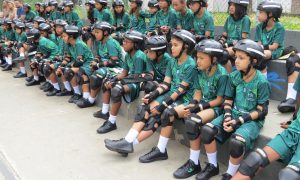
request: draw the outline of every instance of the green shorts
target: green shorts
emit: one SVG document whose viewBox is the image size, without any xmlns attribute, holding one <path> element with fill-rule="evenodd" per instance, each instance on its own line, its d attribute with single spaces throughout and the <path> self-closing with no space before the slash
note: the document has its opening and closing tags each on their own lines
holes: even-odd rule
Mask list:
<svg viewBox="0 0 300 180">
<path fill-rule="evenodd" d="M 275 136 L 267 145 L 267 146 L 271 148 L 279 154 L 281 159 L 287 164 L 291 164 L 300 166 L 300 134 L 290 130 L 291 129 L 285 129 L 283 132 Z"/>
<path fill-rule="evenodd" d="M 92 72 L 90 68 L 90 67 L 85 66 L 81 66 L 80 69 L 81 70 L 88 76 L 89 76 L 93 73 Z"/>
<path fill-rule="evenodd" d="M 132 102 L 139 97 L 140 87 L 138 83 L 137 84 L 133 83 L 131 84 L 127 84 L 128 88 L 129 88 L 129 92 L 124 94 L 123 97 L 123 98 L 126 103 L 130 103 Z"/>
<path fill-rule="evenodd" d="M 283 52 L 283 49 L 279 48 L 281 49 L 277 49 L 274 51 L 272 51 L 272 59 L 276 60 L 277 59 L 281 57 Z"/>
<path fill-rule="evenodd" d="M 216 137 L 216 141 L 217 139 L 220 143 L 224 143 L 227 139 L 231 137 L 232 133 L 233 134 L 240 136 L 245 139 L 246 143 L 245 145 L 246 147 L 246 151 L 248 151 L 252 149 L 254 144 L 254 142 L 258 136 L 262 127 L 261 124 L 255 121 L 250 121 L 243 124 L 237 129 L 233 132 L 227 133 L 229 132 L 224 131 L 223 126 L 223 115 L 220 115 L 220 116 L 213 120 L 211 123 L 218 128 L 218 134 Z"/>
</svg>

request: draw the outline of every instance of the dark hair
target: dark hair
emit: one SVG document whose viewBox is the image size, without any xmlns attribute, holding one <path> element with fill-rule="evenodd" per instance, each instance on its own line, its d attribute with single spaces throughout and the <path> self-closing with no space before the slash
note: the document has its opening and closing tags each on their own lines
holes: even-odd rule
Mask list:
<svg viewBox="0 0 300 180">
<path fill-rule="evenodd" d="M 123 9 L 121 13 L 118 13 L 116 12 L 114 7 L 113 6 L 113 10 L 112 10 L 114 18 L 117 19 L 117 17 L 122 18 L 125 13 L 125 8 L 123 5 Z M 116 6 L 115 5 L 115 7 L 116 7 Z"/>
<path fill-rule="evenodd" d="M 235 13 L 232 15 L 231 16 L 233 17 L 235 21 L 240 20 L 245 16 L 247 15 L 247 8 L 239 4 L 234 4 L 235 6 Z"/>
<path fill-rule="evenodd" d="M 92 25 L 93 24 L 95 23 L 94 14 L 93 15 L 94 11 L 94 8 L 91 8 L 91 6 L 87 12 L 87 17 Z"/>
</svg>

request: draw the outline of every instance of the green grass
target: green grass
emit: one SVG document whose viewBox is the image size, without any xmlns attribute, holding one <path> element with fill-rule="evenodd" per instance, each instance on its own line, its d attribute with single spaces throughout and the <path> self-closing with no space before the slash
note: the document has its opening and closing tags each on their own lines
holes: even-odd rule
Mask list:
<svg viewBox="0 0 300 180">
<path fill-rule="evenodd" d="M 280 19 L 280 21 L 284 26 L 286 30 L 296 30 L 300 31 L 300 16 L 287 15 L 283 15 Z M 227 16 L 228 18 L 228 13 L 212 13 L 214 17 L 215 25 L 218 26 L 223 26 L 225 23 Z M 252 13 L 251 15 L 250 13 L 251 27 L 254 28 L 256 24 L 256 14 Z"/>
</svg>

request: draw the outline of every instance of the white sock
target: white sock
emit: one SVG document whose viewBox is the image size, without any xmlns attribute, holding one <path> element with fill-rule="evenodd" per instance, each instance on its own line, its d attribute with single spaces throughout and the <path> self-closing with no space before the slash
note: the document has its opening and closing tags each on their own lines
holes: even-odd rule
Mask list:
<svg viewBox="0 0 300 180">
<path fill-rule="evenodd" d="M 194 150 L 190 149 L 190 160 L 191 160 L 196 164 L 194 165 L 198 165 L 199 164 L 200 150 Z"/>
<path fill-rule="evenodd" d="M 206 153 L 208 158 L 208 162 L 211 164 L 213 164 L 216 168 L 217 166 L 217 152 L 213 152 L 215 153 Z"/>
<path fill-rule="evenodd" d="M 166 149 L 168 141 L 169 141 L 169 138 L 165 138 L 167 137 L 160 136 L 159 138 L 158 145 L 157 146 L 161 153 L 164 153 Z"/>
<path fill-rule="evenodd" d="M 12 57 L 7 57 L 6 60 L 9 65 L 12 65 Z"/>
<path fill-rule="evenodd" d="M 24 57 L 26 55 L 24 53 L 20 53 L 20 57 Z"/>
<path fill-rule="evenodd" d="M 67 91 L 71 91 L 72 90 L 71 87 L 70 83 L 67 81 L 63 82 L 64 84 L 64 86 Z"/>
<path fill-rule="evenodd" d="M 133 142 L 133 145 L 135 145 L 139 144 L 139 142 L 137 138 L 135 138 Z"/>
<path fill-rule="evenodd" d="M 291 98 L 295 100 L 296 99 L 296 95 L 297 93 L 295 89 L 294 91 L 293 85 L 294 87 L 294 83 L 288 83 L 288 88 L 287 95 L 286 99 L 287 99 Z"/>
<path fill-rule="evenodd" d="M 229 160 L 229 163 L 227 173 L 231 175 L 232 176 L 234 176 L 236 173 L 240 165 L 241 164 L 236 165 L 232 164 Z"/>
<path fill-rule="evenodd" d="M 83 92 L 83 98 L 88 99 L 90 95 L 90 93 L 88 92 Z"/>
<path fill-rule="evenodd" d="M 103 102 L 102 109 L 102 113 L 104 114 L 108 113 L 109 108 L 109 104 L 104 104 Z"/>
<path fill-rule="evenodd" d="M 90 96 L 88 98 L 89 102 L 93 104 L 95 102 L 95 98 L 94 98 Z"/>
<path fill-rule="evenodd" d="M 267 72 L 263 72 L 262 74 L 266 77 L 267 80 Z"/>
<path fill-rule="evenodd" d="M 24 74 L 26 73 L 25 67 L 20 67 L 20 72 Z"/>
<path fill-rule="evenodd" d="M 52 83 L 53 87 L 58 90 L 60 90 L 59 84 L 57 83 Z"/>
<path fill-rule="evenodd" d="M 34 76 L 34 80 L 39 81 L 39 76 L 35 75 Z"/>
<path fill-rule="evenodd" d="M 136 129 L 131 128 L 125 138 L 126 141 L 130 143 L 132 143 L 137 137 L 139 133 Z"/>
<path fill-rule="evenodd" d="M 108 121 L 109 121 L 113 124 L 117 123 L 116 122 L 116 117 L 118 116 L 114 116 L 110 114 Z"/>
<path fill-rule="evenodd" d="M 81 93 L 79 89 L 79 86 L 74 86 L 76 87 L 73 87 L 75 95 L 76 94 L 82 95 L 81 94 Z"/>
</svg>

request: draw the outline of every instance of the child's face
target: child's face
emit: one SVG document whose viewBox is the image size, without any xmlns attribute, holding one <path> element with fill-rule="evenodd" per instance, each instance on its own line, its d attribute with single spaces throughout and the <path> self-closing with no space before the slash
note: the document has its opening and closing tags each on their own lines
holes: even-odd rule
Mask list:
<svg viewBox="0 0 300 180">
<path fill-rule="evenodd" d="M 98 2 L 96 2 L 95 6 L 97 10 L 101 10 L 102 9 L 102 5 Z"/>
<path fill-rule="evenodd" d="M 211 57 L 209 55 L 202 52 L 197 52 L 197 65 L 198 69 L 203 70 L 204 70 L 208 69 L 211 64 Z"/>
<path fill-rule="evenodd" d="M 45 8 L 44 10 L 44 7 L 40 7 L 40 12 L 44 12 Z"/>
<path fill-rule="evenodd" d="M 165 0 L 159 0 L 159 7 L 162 9 L 164 9 L 168 7 L 168 2 Z"/>
<path fill-rule="evenodd" d="M 158 57 L 157 56 L 156 52 L 149 49 L 147 51 L 147 55 L 149 59 L 153 61 L 154 60 Z"/>
<path fill-rule="evenodd" d="M 24 12 L 27 13 L 29 12 L 29 9 L 24 7 Z"/>
<path fill-rule="evenodd" d="M 40 31 L 41 36 L 46 37 L 48 36 L 48 33 L 44 31 Z"/>
<path fill-rule="evenodd" d="M 194 13 L 197 12 L 200 7 L 200 4 L 195 2 L 190 3 L 190 7 L 189 5 L 190 8 Z"/>
<path fill-rule="evenodd" d="M 39 25 L 39 23 L 35 21 L 34 20 L 33 27 L 37 29 L 38 29 Z"/>
<path fill-rule="evenodd" d="M 57 35 L 61 35 L 63 32 L 63 27 L 58 25 L 59 26 L 55 26 L 55 31 Z"/>
<path fill-rule="evenodd" d="M 18 28 L 16 28 L 16 30 L 17 34 L 21 34 L 22 30 Z"/>
<path fill-rule="evenodd" d="M 154 14 L 159 10 L 155 7 L 149 7 L 149 12 L 150 14 Z"/>
<path fill-rule="evenodd" d="M 266 21 L 268 17 L 266 12 L 262 11 L 259 11 L 258 17 L 258 21 L 261 22 L 265 22 Z"/>
<path fill-rule="evenodd" d="M 134 48 L 134 42 L 126 38 L 123 40 L 123 47 L 125 52 L 128 52 Z"/>
<path fill-rule="evenodd" d="M 130 2 L 130 8 L 133 9 L 137 8 L 137 6 L 136 2 Z"/>
<path fill-rule="evenodd" d="M 183 3 L 179 0 L 172 0 L 172 3 L 173 7 L 176 11 L 180 11 L 184 9 L 185 5 L 184 3 Z"/>
<path fill-rule="evenodd" d="M 250 62 L 250 58 L 245 52 L 237 50 L 235 53 L 236 57 L 235 63 L 237 70 L 242 71 L 248 70 L 247 69 Z"/>
<path fill-rule="evenodd" d="M 35 10 L 38 11 L 40 10 L 40 6 L 39 5 L 35 5 Z"/>
<path fill-rule="evenodd" d="M 47 6 L 46 9 L 47 12 L 50 12 L 52 10 L 51 6 Z"/>
<path fill-rule="evenodd" d="M 115 9 L 116 13 L 120 14 L 123 10 L 123 6 L 115 6 L 114 11 Z"/>
<path fill-rule="evenodd" d="M 175 38 L 172 38 L 171 41 L 171 48 L 172 56 L 175 57 L 179 56 L 179 55 L 181 51 L 183 47 L 184 49 L 183 45 L 183 42 Z"/>
<path fill-rule="evenodd" d="M 67 33 L 66 35 L 65 31 L 62 35 L 62 38 L 65 43 L 68 44 L 69 37 Z"/>
<path fill-rule="evenodd" d="M 229 13 L 230 15 L 234 15 L 236 10 L 236 7 L 234 3 L 230 3 L 229 6 Z"/>
<path fill-rule="evenodd" d="M 71 10 L 69 6 L 65 6 L 64 8 L 64 12 L 70 12 Z"/>
<path fill-rule="evenodd" d="M 98 29 L 96 29 L 95 28 L 94 33 L 96 40 L 100 41 L 103 37 L 103 31 Z"/>
</svg>

